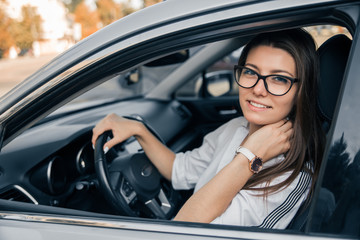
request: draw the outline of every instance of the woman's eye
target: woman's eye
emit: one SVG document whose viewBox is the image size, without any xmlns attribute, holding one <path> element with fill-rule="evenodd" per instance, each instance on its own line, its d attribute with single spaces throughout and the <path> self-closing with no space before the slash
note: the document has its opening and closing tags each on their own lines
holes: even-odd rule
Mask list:
<svg viewBox="0 0 360 240">
<path fill-rule="evenodd" d="M 290 83 L 290 80 L 284 77 L 280 76 L 272 76 L 271 79 L 272 81 L 280 84 L 286 84 Z"/>
<path fill-rule="evenodd" d="M 253 71 L 249 69 L 244 69 L 243 74 L 246 75 L 252 75 L 250 76 L 255 75 L 257 74 Z"/>
</svg>

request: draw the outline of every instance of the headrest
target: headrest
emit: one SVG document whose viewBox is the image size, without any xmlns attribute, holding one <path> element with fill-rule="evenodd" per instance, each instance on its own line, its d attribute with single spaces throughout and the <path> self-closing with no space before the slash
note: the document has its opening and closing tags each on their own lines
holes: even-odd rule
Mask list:
<svg viewBox="0 0 360 240">
<path fill-rule="evenodd" d="M 318 50 L 320 65 L 320 77 L 318 85 L 319 90 L 318 95 L 318 107 L 323 122 L 324 130 L 327 131 L 329 129 L 338 97 L 348 57 L 350 50 L 351 44 L 351 40 L 347 36 L 343 35 L 335 35 L 322 44 Z"/>
</svg>

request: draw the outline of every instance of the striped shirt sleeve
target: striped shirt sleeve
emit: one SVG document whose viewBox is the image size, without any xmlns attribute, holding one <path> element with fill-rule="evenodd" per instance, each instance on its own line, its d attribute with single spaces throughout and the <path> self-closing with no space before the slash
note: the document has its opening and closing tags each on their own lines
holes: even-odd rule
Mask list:
<svg viewBox="0 0 360 240">
<path fill-rule="evenodd" d="M 291 221 L 302 204 L 308 195 L 311 184 L 311 177 L 309 173 L 301 172 L 291 184 L 280 191 L 268 195 L 266 199 L 261 196 L 257 196 L 260 192 L 247 190 L 241 190 L 235 197 L 227 209 L 222 215 L 215 219 L 212 223 L 218 224 L 222 224 L 246 226 L 255 226 L 260 228 L 275 229 L 285 229 Z M 284 181 L 289 175 L 289 173 L 274 179 L 271 185 Z"/>
<path fill-rule="evenodd" d="M 274 228 L 286 228 L 293 218 L 304 199 L 306 199 L 307 194 L 311 182 L 311 178 L 310 174 L 305 172 L 301 172 L 299 179 L 295 187 L 289 194 L 285 200 L 268 215 L 266 217 L 263 221 L 259 226 L 261 228 L 265 228 L 269 229 Z"/>
</svg>

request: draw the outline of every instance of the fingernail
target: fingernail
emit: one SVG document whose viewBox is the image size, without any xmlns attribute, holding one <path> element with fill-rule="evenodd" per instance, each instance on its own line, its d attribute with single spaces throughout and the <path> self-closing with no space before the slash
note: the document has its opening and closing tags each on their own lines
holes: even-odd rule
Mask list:
<svg viewBox="0 0 360 240">
<path fill-rule="evenodd" d="M 92 147 L 95 151 L 95 147 L 94 144 L 92 144 Z"/>
<path fill-rule="evenodd" d="M 104 154 L 106 154 L 109 150 L 108 146 L 107 148 L 106 146 L 104 149 Z"/>
</svg>

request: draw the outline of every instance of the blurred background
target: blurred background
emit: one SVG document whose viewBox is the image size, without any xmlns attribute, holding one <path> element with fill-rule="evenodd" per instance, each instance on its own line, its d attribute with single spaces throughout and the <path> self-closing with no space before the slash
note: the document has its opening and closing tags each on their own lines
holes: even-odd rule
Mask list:
<svg viewBox="0 0 360 240">
<path fill-rule="evenodd" d="M 57 55 L 66 50 L 82 39 L 88 36 L 107 25 L 123 17 L 141 9 L 153 5 L 163 0 L 0 0 L 0 97 L 6 93 L 17 84 L 29 76 Z M 348 34 L 344 28 L 334 26 L 322 25 L 321 26 L 311 27 L 307 29 L 314 37 L 319 45 L 327 38 L 333 34 L 342 33 Z"/>
<path fill-rule="evenodd" d="M 0 0 L 0 97 L 6 93 L 18 83 L 30 75 L 57 55 L 68 49 L 77 42 L 109 24 L 129 14 L 162 1 L 163 0 Z"/>
</svg>

